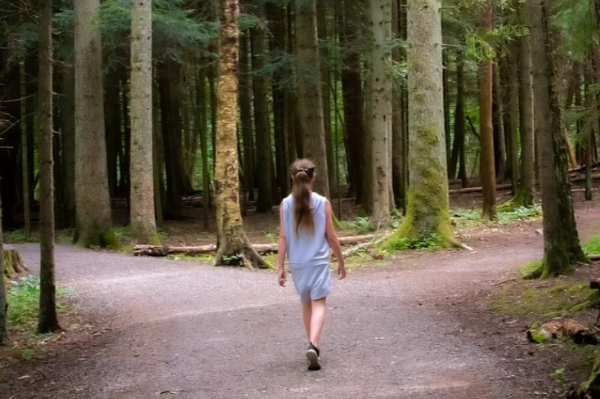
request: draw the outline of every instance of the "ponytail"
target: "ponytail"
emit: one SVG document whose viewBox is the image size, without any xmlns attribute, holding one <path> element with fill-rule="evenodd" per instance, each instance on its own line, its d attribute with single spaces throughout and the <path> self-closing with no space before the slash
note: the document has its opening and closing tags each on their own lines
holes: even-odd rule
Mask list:
<svg viewBox="0 0 600 399">
<path fill-rule="evenodd" d="M 301 228 L 305 228 L 309 230 L 311 234 L 314 234 L 314 226 L 313 211 L 311 205 L 311 188 L 314 176 L 315 167 L 310 160 L 302 159 L 295 162 L 291 168 L 293 184 L 292 195 L 294 202 L 294 210 L 295 232 L 298 237 Z"/>
</svg>

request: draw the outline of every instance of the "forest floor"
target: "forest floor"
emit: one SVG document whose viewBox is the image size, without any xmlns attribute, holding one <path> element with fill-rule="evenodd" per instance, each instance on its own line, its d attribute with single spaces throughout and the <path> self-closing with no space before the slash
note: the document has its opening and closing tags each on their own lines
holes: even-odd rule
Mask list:
<svg viewBox="0 0 600 399">
<path fill-rule="evenodd" d="M 321 345 L 323 371 L 307 372 L 304 355 L 307 344 L 302 325 L 299 301 L 293 287 L 279 288 L 274 271 L 216 268 L 207 263 L 168 259 L 134 257 L 127 254 L 88 250 L 60 244 L 56 250 L 57 278 L 60 285 L 74 289 L 78 311 L 61 319 L 66 332 L 39 343 L 32 353 L 19 346 L 8 349 L 0 360 L 20 359 L 0 369 L 0 399 L 72 398 L 91 399 L 142 399 L 165 397 L 192 399 L 215 398 L 297 398 L 492 399 L 561 398 L 570 382 L 579 382 L 587 376 L 592 349 L 560 344 L 534 345 L 526 341 L 526 326 L 546 316 L 551 300 L 542 293 L 566 291 L 569 300 L 577 300 L 581 292 L 565 288 L 586 284 L 590 277 L 600 277 L 594 266 L 581 266 L 573 276 L 545 281 L 521 281 L 515 269 L 542 256 L 541 220 L 457 228 L 460 237 L 473 251 L 402 252 L 384 260 L 353 263 L 347 280 L 336 282 L 328 304 L 327 320 Z M 600 202 L 583 202 L 580 193 L 575 194 L 579 232 L 583 240 L 600 231 Z M 276 213 L 269 218 L 260 218 L 265 225 L 250 227 L 253 238 L 270 240 L 276 232 Z M 34 244 L 16 245 L 31 270 L 38 271 L 39 247 Z M 200 239 L 194 229 L 179 225 L 181 235 L 169 238 L 171 243 L 195 243 Z M 453 199 L 455 206 L 470 207 L 478 199 L 471 195 Z M 582 311 L 575 316 L 584 324 L 592 324 L 597 311 Z"/>
</svg>

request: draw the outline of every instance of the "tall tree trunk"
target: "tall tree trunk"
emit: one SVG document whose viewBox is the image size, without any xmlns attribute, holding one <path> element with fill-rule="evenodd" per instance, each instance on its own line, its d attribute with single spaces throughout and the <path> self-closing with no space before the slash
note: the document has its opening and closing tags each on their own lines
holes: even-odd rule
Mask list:
<svg viewBox="0 0 600 399">
<path fill-rule="evenodd" d="M 119 68 L 111 70 L 107 75 L 104 89 L 105 95 L 104 107 L 106 131 L 107 165 L 109 194 L 110 192 L 111 197 L 123 195 L 123 192 L 118 191 L 118 184 L 119 168 L 118 156 L 123 150 L 122 146 L 123 140 L 121 126 L 122 128 L 121 111 L 121 91 L 120 86 L 121 74 L 125 71 Z M 125 171 L 124 163 L 121 163 L 121 172 Z M 119 188 L 123 189 L 125 187 L 121 186 Z"/>
<path fill-rule="evenodd" d="M 585 200 L 590 202 L 593 198 L 592 185 L 592 138 L 598 128 L 598 123 L 591 122 L 589 128 L 582 132 L 584 134 L 583 153 L 585 158 L 583 162 L 585 166 Z M 592 92 L 590 86 L 593 82 L 592 75 L 593 74 L 592 67 L 588 66 L 585 75 L 585 109 L 597 109 L 596 101 L 597 101 Z M 592 66 L 595 62 L 591 62 Z"/>
<path fill-rule="evenodd" d="M 503 117 L 504 111 L 504 104 L 503 100 L 504 92 L 505 91 L 500 80 L 499 67 L 497 63 L 492 66 L 493 91 L 492 114 L 492 120 L 494 143 L 494 160 L 496 177 L 498 181 L 504 181 L 507 174 L 507 154 L 505 136 L 506 135 Z"/>
<path fill-rule="evenodd" d="M 451 144 L 450 107 L 449 84 L 449 58 L 448 54 L 449 50 L 447 48 L 443 50 L 442 54 L 443 64 L 443 81 L 444 103 L 444 127 L 445 139 L 447 162 L 447 167 L 449 167 L 451 152 Z"/>
<path fill-rule="evenodd" d="M 480 134 L 480 146 L 481 150 L 480 159 L 480 174 L 483 191 L 483 203 L 482 220 L 494 220 L 496 217 L 496 179 L 494 159 L 494 135 L 492 123 L 493 77 L 492 59 L 486 59 L 479 64 L 479 112 Z M 493 18 L 493 9 L 491 0 L 487 0 L 482 6 L 481 14 L 479 23 L 482 36 L 487 37 L 492 28 Z"/>
<path fill-rule="evenodd" d="M 465 92 L 464 69 L 464 56 L 462 52 L 459 52 L 456 59 L 457 69 L 456 75 L 457 93 L 454 120 L 454 139 L 450 164 L 451 168 L 449 174 L 449 178 L 456 178 L 458 169 L 458 178 L 461 180 L 463 188 L 468 186 L 468 180 L 466 171 L 465 152 L 465 141 L 466 127 L 465 122 L 466 118 L 465 111 Z"/>
<path fill-rule="evenodd" d="M 242 134 L 243 148 L 243 166 L 242 171 L 244 187 L 244 191 L 253 199 L 254 183 L 254 148 L 253 129 L 252 106 L 252 88 L 250 76 L 249 54 L 250 56 L 249 34 L 245 34 L 240 37 L 239 85 L 240 124 L 240 129 Z M 244 201 L 244 207 L 241 214 L 245 215 L 247 211 L 246 206 L 246 201 Z"/>
<path fill-rule="evenodd" d="M 181 175 L 183 171 L 182 163 L 181 134 L 182 129 L 181 125 L 180 110 L 181 106 L 180 89 L 180 66 L 173 61 L 167 61 L 159 70 L 159 83 L 161 102 L 161 123 L 166 171 L 167 192 L 166 199 L 166 208 L 165 217 L 177 219 L 182 218 L 182 207 L 181 202 L 183 191 Z"/>
<path fill-rule="evenodd" d="M 444 136 L 442 60 L 441 46 L 442 42 L 440 8 L 442 3 L 438 0 L 408 1 L 408 65 L 409 143 L 410 185 L 408 189 L 408 207 L 406 216 L 394 235 L 397 238 L 406 238 L 411 242 L 431 238 L 434 234 L 439 240 L 441 245 L 448 245 L 454 242 L 454 235 L 451 228 L 448 208 L 449 204 Z"/>
<path fill-rule="evenodd" d="M 63 100 L 60 102 L 61 106 L 61 141 L 62 155 L 63 177 L 63 194 L 65 211 L 68 216 L 68 227 L 75 228 L 75 217 L 76 213 L 75 208 L 75 131 L 75 86 L 73 65 L 71 60 L 71 63 L 64 63 L 62 67 L 62 82 Z"/>
<path fill-rule="evenodd" d="M 298 111 L 303 140 L 303 156 L 313 161 L 318 175 L 314 185 L 314 190 L 324 196 L 329 197 L 330 193 L 328 175 L 327 160 L 321 87 L 320 79 L 315 78 L 315 71 L 320 71 L 320 65 L 317 32 L 316 0 L 304 0 L 296 4 L 295 14 L 296 28 L 296 71 L 297 75 Z"/>
<path fill-rule="evenodd" d="M 520 176 L 521 178 L 519 190 L 515 198 L 515 205 L 529 206 L 533 205 L 534 195 L 535 159 L 534 118 L 534 109 L 531 44 L 530 35 L 522 36 L 518 39 L 519 53 L 518 63 L 519 67 L 519 127 L 521 147 L 521 153 Z M 525 4 L 519 2 L 518 7 L 519 22 L 524 25 L 527 24 Z"/>
<path fill-rule="evenodd" d="M 562 128 L 561 113 L 556 87 L 554 41 L 551 35 L 550 18 L 551 14 L 549 0 L 531 0 L 526 3 L 527 19 L 531 34 L 532 64 L 534 95 L 535 122 L 538 139 L 541 185 L 542 203 L 544 216 L 543 220 L 544 252 L 543 265 L 532 275 L 544 277 L 560 275 L 572 271 L 572 263 L 587 260 L 580 246 L 574 213 L 568 171 L 568 155 L 566 141 Z"/>
<path fill-rule="evenodd" d="M 508 159 L 510 163 L 511 179 L 511 183 L 513 187 L 513 194 L 518 193 L 519 171 L 519 142 L 518 137 L 519 115 L 519 68 L 517 62 L 507 62 L 502 65 L 508 70 L 506 71 L 508 85 L 507 102 L 508 103 L 505 127 L 505 131 L 509 139 L 508 141 L 510 150 Z M 519 54 L 519 46 L 516 44 L 511 46 L 511 60 L 518 60 Z"/>
<path fill-rule="evenodd" d="M 39 60 L 38 97 L 40 132 L 39 160 L 40 182 L 40 302 L 37 332 L 42 333 L 56 332 L 60 329 L 57 312 L 56 297 L 54 246 L 54 239 L 55 235 L 54 222 L 53 139 L 53 97 L 52 22 L 52 0 L 43 0 L 39 31 Z"/>
<path fill-rule="evenodd" d="M 327 161 L 329 185 L 331 196 L 338 196 L 335 190 L 337 178 L 337 169 L 334 162 L 334 142 L 332 137 L 331 114 L 331 105 L 330 86 L 331 78 L 329 60 L 329 48 L 324 44 L 328 38 L 327 25 L 328 27 L 327 14 L 327 0 L 316 0 L 317 14 L 317 24 L 318 42 L 322 43 L 319 47 L 319 55 L 322 99 L 323 103 L 323 114 Z"/>
<path fill-rule="evenodd" d="M 130 101 L 131 109 L 131 125 L 130 188 L 130 223 L 132 239 L 137 243 L 148 244 L 155 244 L 159 241 L 156 228 L 154 196 L 153 139 L 153 105 L 152 94 L 153 84 L 152 61 L 152 0 L 137 0 L 132 2 L 131 17 L 131 97 Z"/>
<path fill-rule="evenodd" d="M 26 117 L 27 113 L 27 99 L 28 95 L 27 90 L 27 77 L 24 64 L 22 61 L 20 64 L 21 110 L 22 119 L 21 120 L 21 161 L 23 194 L 22 194 L 24 225 L 24 231 L 26 238 L 29 238 L 31 231 L 30 198 L 30 182 L 29 163 L 28 159 L 29 147 L 34 145 L 34 143 L 28 140 L 27 129 Z"/>
<path fill-rule="evenodd" d="M 8 304 L 7 306 L 6 286 L 4 283 L 4 267 L 3 240 L 2 217 L 2 210 L 1 195 L 0 197 L 0 277 L 2 278 L 2 282 L 0 285 L 0 346 L 6 346 L 9 342 L 9 337 L 7 327 L 7 312 Z"/>
<path fill-rule="evenodd" d="M 244 265 L 248 267 L 263 267 L 267 265 L 252 247 L 244 230 L 240 211 L 239 190 L 239 174 L 237 142 L 237 111 L 238 81 L 237 74 L 239 46 L 239 29 L 238 25 L 239 9 L 237 0 L 221 0 L 220 27 L 220 45 L 218 89 L 218 107 L 215 168 L 215 187 L 216 213 L 218 233 L 217 253 L 215 257 L 215 265 Z"/>
<path fill-rule="evenodd" d="M 403 159 L 402 159 L 404 140 L 403 141 L 404 131 L 404 122 L 403 118 L 404 114 L 401 109 L 402 105 L 402 89 L 404 83 L 399 79 L 393 83 L 392 126 L 392 185 L 395 201 L 395 205 L 401 209 L 405 208 L 403 201 L 404 195 L 402 182 L 403 176 Z M 400 1 L 396 0 L 392 0 L 392 28 L 394 37 L 400 38 L 401 12 L 399 11 Z M 396 46 L 392 51 L 392 56 L 393 62 L 398 63 L 405 59 L 405 55 L 401 53 L 399 46 Z"/>
<path fill-rule="evenodd" d="M 370 209 L 374 220 L 378 226 L 384 226 L 388 224 L 390 219 L 390 172 L 391 168 L 390 149 L 392 142 L 392 84 L 389 74 L 388 67 L 391 63 L 390 54 L 387 48 L 392 33 L 391 24 L 391 0 L 368 0 L 368 23 L 370 47 L 369 57 L 371 70 L 368 75 L 370 91 L 366 93 L 367 97 L 366 117 L 371 139 L 370 187 L 371 199 Z"/>
<path fill-rule="evenodd" d="M 361 173 L 364 163 L 364 148 L 365 134 L 362 108 L 363 100 L 363 94 L 360 63 L 360 54 L 355 51 L 347 51 L 344 56 L 341 78 L 344 113 L 344 121 L 347 145 L 348 149 L 347 154 L 349 189 L 348 196 L 356 196 L 357 203 L 363 197 L 364 181 L 361 177 Z M 355 0 L 344 5 L 343 9 L 344 17 L 344 29 L 340 29 L 340 40 L 346 49 L 353 49 L 360 37 L 360 7 Z"/>
<path fill-rule="evenodd" d="M 100 0 L 82 0 L 75 2 L 75 119 L 76 132 L 75 149 L 76 160 L 75 177 L 76 199 L 76 230 L 74 241 L 83 247 L 98 246 L 117 246 L 117 241 L 112 230 L 111 209 L 108 185 L 103 104 L 103 93 L 101 65 L 102 57 L 102 47 L 100 34 L 95 23 L 98 17 Z"/>
<path fill-rule="evenodd" d="M 272 167 L 273 161 L 269 113 L 267 84 L 266 80 L 261 74 L 255 73 L 252 82 L 254 106 L 254 116 L 255 128 L 257 165 L 261 165 L 257 170 L 258 195 L 256 207 L 256 212 L 261 213 L 270 212 L 273 205 L 274 193 L 272 187 L 274 172 Z M 266 47 L 265 24 L 260 24 L 252 29 L 252 67 L 254 71 L 260 71 L 265 68 Z M 257 16 L 264 19 L 264 4 L 258 7 Z"/>
</svg>

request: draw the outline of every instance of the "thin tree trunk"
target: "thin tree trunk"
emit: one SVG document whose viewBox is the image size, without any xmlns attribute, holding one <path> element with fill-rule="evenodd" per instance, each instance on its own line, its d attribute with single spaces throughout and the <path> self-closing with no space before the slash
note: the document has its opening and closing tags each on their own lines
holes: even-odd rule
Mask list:
<svg viewBox="0 0 600 399">
<path fill-rule="evenodd" d="M 367 12 L 369 16 L 367 28 L 369 29 L 370 52 L 369 57 L 371 70 L 368 75 L 370 91 L 366 93 L 367 97 L 366 117 L 371 139 L 371 168 L 369 177 L 371 198 L 370 208 L 375 222 L 378 226 L 384 226 L 388 224 L 390 219 L 390 172 L 391 168 L 390 149 L 392 141 L 392 84 L 388 70 L 391 60 L 387 45 L 391 38 L 392 29 L 391 24 L 391 0 L 369 0 Z"/>
<path fill-rule="evenodd" d="M 403 140 L 403 130 L 404 124 L 402 119 L 403 115 L 401 108 L 402 102 L 402 96 L 401 89 L 403 82 L 399 80 L 392 82 L 393 86 L 392 121 L 392 155 L 391 159 L 392 165 L 392 187 L 395 199 L 395 205 L 403 209 L 404 207 L 403 201 L 404 195 L 402 188 L 402 179 L 403 175 L 402 166 Z M 400 38 L 400 23 L 399 0 L 392 0 L 392 28 L 394 37 Z M 392 59 L 395 64 L 401 61 L 400 47 L 394 47 L 392 51 Z"/>
<path fill-rule="evenodd" d="M 529 206 L 533 205 L 534 194 L 535 162 L 534 115 L 534 108 L 531 49 L 530 35 L 522 36 L 518 39 L 519 51 L 518 63 L 519 67 L 519 127 L 521 147 L 520 182 L 519 191 L 515 197 L 516 205 Z M 519 2 L 518 7 L 519 22 L 522 24 L 527 24 L 525 5 Z"/>
<path fill-rule="evenodd" d="M 130 219 L 131 235 L 134 242 L 146 244 L 159 242 L 156 226 L 154 196 L 153 139 L 153 106 L 152 93 L 153 85 L 152 52 L 152 0 L 137 0 L 132 2 L 131 17 L 132 22 L 131 31 L 131 115 L 130 198 Z"/>
<path fill-rule="evenodd" d="M 355 196 L 358 203 L 363 197 L 364 182 L 360 175 L 364 164 L 364 148 L 365 134 L 362 107 L 363 101 L 363 94 L 360 63 L 360 54 L 350 50 L 344 57 L 341 78 L 344 113 L 344 119 L 346 138 L 348 150 L 347 155 L 349 188 L 347 196 Z M 360 35 L 359 25 L 360 13 L 357 5 L 354 1 L 344 5 L 343 11 L 344 15 L 344 28 L 340 30 L 340 40 L 345 48 L 351 49 L 356 45 Z"/>
<path fill-rule="evenodd" d="M 243 172 L 244 192 L 251 193 L 254 189 L 254 169 L 253 165 L 254 153 L 253 126 L 252 111 L 252 88 L 250 76 L 249 59 L 250 48 L 249 43 L 249 34 L 246 33 L 240 37 L 239 84 L 240 123 L 243 145 Z M 247 212 L 246 200 L 241 213 L 245 216 Z"/>
<path fill-rule="evenodd" d="M 124 184 L 119 187 L 119 168 L 118 155 L 123 151 L 122 144 L 123 140 L 121 128 L 122 127 L 121 114 L 121 93 L 120 86 L 121 74 L 125 71 L 120 68 L 109 71 L 106 79 L 104 92 L 106 93 L 105 98 L 104 105 L 106 132 L 105 136 L 107 152 L 107 161 L 108 183 L 109 190 L 111 197 L 123 195 Z M 121 172 L 125 171 L 126 167 L 122 167 Z M 121 174 L 123 180 L 123 174 Z"/>
<path fill-rule="evenodd" d="M 503 99 L 504 95 L 504 89 L 500 80 L 499 66 L 496 62 L 492 67 L 493 91 L 492 114 L 492 120 L 494 143 L 494 154 L 495 172 L 497 180 L 501 182 L 505 180 L 507 172 L 507 164 L 506 160 L 507 156 L 506 143 L 505 135 L 506 135 L 503 117 L 505 112 Z"/>
<path fill-rule="evenodd" d="M 68 227 L 75 227 L 75 140 L 75 92 L 74 94 L 75 86 L 73 64 L 64 63 L 62 69 L 62 79 L 63 99 L 61 102 L 61 137 L 63 176 L 63 184 L 62 188 L 64 192 L 63 197 L 65 201 L 65 211 L 68 217 Z"/>
<path fill-rule="evenodd" d="M 441 245 L 449 245 L 454 242 L 454 235 L 450 223 L 448 207 L 447 161 L 444 140 L 442 57 L 441 45 L 442 41 L 440 8 L 442 3 L 438 0 L 425 0 L 417 2 L 408 1 L 408 66 L 409 142 L 410 185 L 408 189 L 408 207 L 406 216 L 398 229 L 394 234 L 395 238 L 405 238 L 412 242 L 435 237 Z"/>
<path fill-rule="evenodd" d="M 153 121 L 152 131 L 153 147 L 153 172 L 154 192 L 155 210 L 156 224 L 157 228 L 161 228 L 164 224 L 163 211 L 164 198 L 165 194 L 163 177 L 164 173 L 164 167 L 163 148 L 161 136 L 161 130 L 159 102 L 159 97 L 156 85 L 153 85 L 152 99 L 153 105 L 152 113 Z"/>
<path fill-rule="evenodd" d="M 479 101 L 480 145 L 481 150 L 480 161 L 480 174 L 483 190 L 483 203 L 482 220 L 494 220 L 496 217 L 496 195 L 495 191 L 496 179 L 494 160 L 494 135 L 492 121 L 493 81 L 493 76 L 492 59 L 486 59 L 480 63 L 479 70 Z M 487 36 L 492 29 L 493 17 L 493 9 L 491 0 L 487 0 L 482 6 L 479 24 L 482 36 Z"/>
<path fill-rule="evenodd" d="M 527 19 L 529 23 L 531 36 L 533 83 L 535 99 L 535 122 L 538 139 L 542 202 L 544 217 L 543 221 L 544 251 L 543 265 L 532 275 L 544 277 L 560 275 L 572 271 L 572 263 L 587 260 L 580 246 L 574 213 L 568 174 L 568 155 L 566 142 L 562 127 L 561 114 L 556 87 L 554 42 L 551 38 L 550 17 L 550 4 L 545 0 L 531 0 L 526 3 Z"/>
<path fill-rule="evenodd" d="M 451 169 L 449 176 L 451 178 L 456 178 L 457 168 L 458 166 L 458 176 L 462 183 L 462 187 L 465 188 L 469 185 L 466 171 L 465 148 L 465 137 L 466 131 L 465 118 L 465 92 L 464 69 L 464 56 L 462 52 L 459 52 L 456 59 L 457 68 L 456 77 L 457 90 L 456 105 L 454 119 L 454 141 L 452 151 L 452 155 L 450 163 Z"/>
<path fill-rule="evenodd" d="M 449 85 L 449 65 L 448 48 L 443 49 L 442 57 L 443 61 L 443 81 L 444 103 L 444 126 L 445 140 L 447 160 L 447 167 L 449 167 L 451 154 L 452 153 L 451 146 L 450 106 Z"/>
<path fill-rule="evenodd" d="M 519 70 L 518 63 L 514 62 L 509 63 L 505 61 L 504 65 L 507 69 L 508 94 L 507 95 L 508 102 L 507 115 L 505 126 L 506 133 L 509 138 L 509 157 L 511 176 L 511 183 L 513 187 L 513 194 L 516 195 L 519 187 L 519 144 L 518 136 L 519 116 Z M 519 49 L 517 43 L 511 47 L 511 60 L 517 60 L 519 56 Z"/>
<path fill-rule="evenodd" d="M 205 229 L 209 228 L 210 213 L 211 209 L 210 196 L 210 173 L 208 161 L 209 157 L 208 150 L 209 132 L 207 126 L 208 122 L 207 113 L 207 103 L 205 75 L 205 69 L 201 69 L 198 73 L 197 78 L 197 87 L 198 103 L 200 108 L 199 112 L 200 120 L 200 125 L 204 128 L 200 133 L 200 145 L 202 157 L 203 206 L 203 224 Z"/>
<path fill-rule="evenodd" d="M 237 108 L 238 86 L 237 72 L 239 45 L 239 30 L 238 26 L 239 10 L 237 0 L 221 0 L 220 31 L 220 46 L 218 92 L 218 116 L 216 142 L 215 177 L 216 212 L 218 232 L 217 253 L 215 257 L 215 265 L 244 265 L 248 267 L 263 267 L 267 265 L 252 247 L 244 230 L 240 211 L 237 139 Z"/>
<path fill-rule="evenodd" d="M 29 162 L 28 159 L 29 145 L 33 146 L 33 142 L 28 142 L 27 127 L 26 119 L 31 118 L 27 116 L 27 85 L 25 68 L 24 63 L 20 63 L 20 76 L 21 80 L 20 84 L 21 90 L 21 132 L 21 157 L 22 179 L 22 186 L 24 226 L 24 231 L 26 238 L 29 238 L 31 231 L 30 198 Z"/>
<path fill-rule="evenodd" d="M 8 304 L 7 306 L 6 286 L 4 283 L 5 268 L 4 263 L 3 237 L 2 220 L 2 210 L 1 195 L 0 197 L 0 278 L 3 280 L 0 284 L 0 346 L 6 346 L 9 342 L 9 337 L 7 327 L 7 312 Z"/>
<path fill-rule="evenodd" d="M 253 77 L 252 83 L 254 106 L 254 116 L 255 128 L 257 165 L 261 165 L 257 170 L 258 195 L 256 207 L 256 212 L 261 213 L 270 212 L 273 205 L 274 194 L 273 189 L 273 182 L 274 172 L 272 168 L 273 160 L 269 114 L 267 83 L 265 78 L 261 75 L 255 73 Z M 252 67 L 254 71 L 261 71 L 265 66 L 266 48 L 265 25 L 260 26 L 260 24 L 252 29 Z M 264 18 L 263 5 L 259 7 L 258 18 Z"/>
<path fill-rule="evenodd" d="M 318 176 L 314 184 L 315 191 L 326 197 L 330 196 L 328 173 L 322 97 L 320 79 L 315 79 L 315 71 L 320 71 L 320 65 L 317 32 L 316 0 L 307 0 L 296 3 L 295 15 L 296 29 L 296 68 L 298 112 L 303 140 L 303 156 L 309 158 L 314 162 Z"/>
<path fill-rule="evenodd" d="M 39 161 L 40 181 L 40 301 L 37 333 L 43 333 L 54 332 L 60 330 L 57 311 L 56 299 L 54 244 L 55 231 L 54 226 L 53 136 L 53 91 L 52 28 L 52 0 L 44 0 L 42 4 L 42 12 L 40 17 L 39 38 L 39 75 L 38 79 L 39 91 L 38 97 L 40 132 Z"/>
<path fill-rule="evenodd" d="M 103 92 L 101 66 L 102 57 L 101 50 L 102 46 L 100 34 L 95 23 L 98 17 L 100 0 L 75 1 L 75 122 L 76 130 L 75 151 L 76 159 L 75 176 L 77 225 L 74 241 L 83 247 L 98 246 L 114 246 L 118 245 L 112 229 L 111 211 L 108 185 L 103 107 Z"/>
</svg>

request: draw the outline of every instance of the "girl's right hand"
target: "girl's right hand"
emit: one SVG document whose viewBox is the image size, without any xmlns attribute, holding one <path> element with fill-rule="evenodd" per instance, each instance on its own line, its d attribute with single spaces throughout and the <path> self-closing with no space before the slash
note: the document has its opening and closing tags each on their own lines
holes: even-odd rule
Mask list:
<svg viewBox="0 0 600 399">
<path fill-rule="evenodd" d="M 339 260 L 338 268 L 337 272 L 339 280 L 342 280 L 347 277 L 346 276 L 347 274 L 343 259 Z"/>
<path fill-rule="evenodd" d="M 284 268 L 280 268 L 279 270 L 278 268 L 278 280 L 279 284 L 281 287 L 285 287 L 286 279 L 287 279 L 286 272 Z"/>
</svg>

